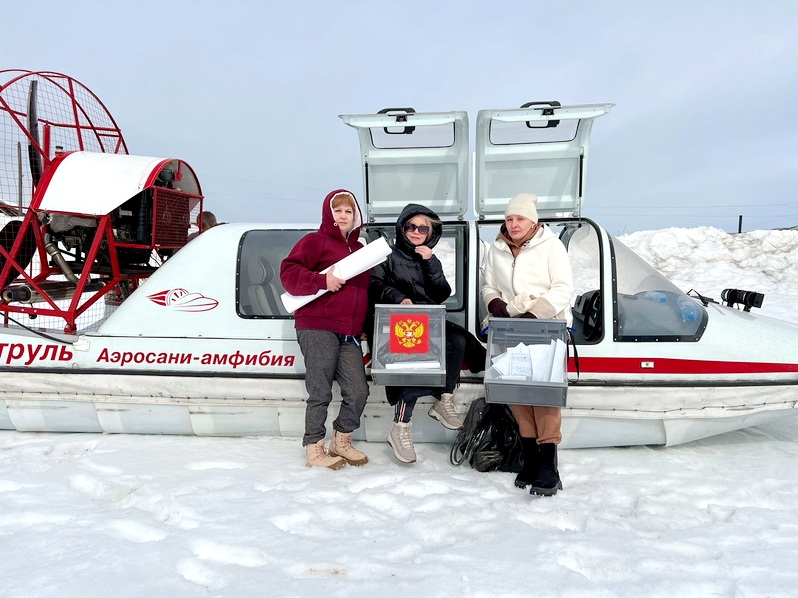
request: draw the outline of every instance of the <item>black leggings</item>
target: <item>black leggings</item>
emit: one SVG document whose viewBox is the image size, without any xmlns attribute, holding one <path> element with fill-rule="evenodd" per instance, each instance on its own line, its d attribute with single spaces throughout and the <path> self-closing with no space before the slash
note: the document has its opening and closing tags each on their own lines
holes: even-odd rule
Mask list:
<svg viewBox="0 0 798 598">
<path fill-rule="evenodd" d="M 386 393 L 390 403 L 394 405 L 395 411 L 394 422 L 410 422 L 416 402 L 421 396 L 431 396 L 440 400 L 442 393 L 452 393 L 457 388 L 464 359 L 466 344 L 466 336 L 468 332 L 454 325 L 450 325 L 447 320 L 446 333 L 446 378 L 444 387 L 386 387 Z"/>
</svg>

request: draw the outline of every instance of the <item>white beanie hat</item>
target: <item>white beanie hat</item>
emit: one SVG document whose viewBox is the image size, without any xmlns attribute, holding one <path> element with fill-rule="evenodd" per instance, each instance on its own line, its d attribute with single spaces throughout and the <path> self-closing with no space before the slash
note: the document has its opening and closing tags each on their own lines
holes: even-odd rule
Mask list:
<svg viewBox="0 0 798 598">
<path fill-rule="evenodd" d="M 536 195 L 532 193 L 521 193 L 514 196 L 510 201 L 505 210 L 505 217 L 512 215 L 516 215 L 524 217 L 536 223 L 538 222 L 538 215 L 536 205 L 538 199 Z"/>
</svg>

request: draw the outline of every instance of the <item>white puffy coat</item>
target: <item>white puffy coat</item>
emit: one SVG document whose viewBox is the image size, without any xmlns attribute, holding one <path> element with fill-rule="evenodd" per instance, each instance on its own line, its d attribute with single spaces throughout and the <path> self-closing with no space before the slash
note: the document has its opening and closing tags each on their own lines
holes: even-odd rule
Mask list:
<svg viewBox="0 0 798 598">
<path fill-rule="evenodd" d="M 483 285 L 481 291 L 482 299 L 486 307 L 496 297 L 506 302 L 509 315 L 514 318 L 528 311 L 540 319 L 565 319 L 568 325 L 572 325 L 571 304 L 574 293 L 572 272 L 566 248 L 548 226 L 543 225 L 519 252 L 517 256 L 513 256 L 509 246 L 500 233 L 489 249 L 483 267 Z"/>
</svg>

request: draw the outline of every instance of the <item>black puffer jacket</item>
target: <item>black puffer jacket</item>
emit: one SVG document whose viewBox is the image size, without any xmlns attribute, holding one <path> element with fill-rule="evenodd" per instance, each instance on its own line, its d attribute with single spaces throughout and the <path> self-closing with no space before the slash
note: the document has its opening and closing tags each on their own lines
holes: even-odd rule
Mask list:
<svg viewBox="0 0 798 598">
<path fill-rule="evenodd" d="M 421 214 L 435 221 L 439 221 L 437 214 L 431 210 L 419 204 L 408 204 L 403 210 L 396 224 L 396 238 L 394 246 L 386 261 L 372 269 L 369 291 L 369 298 L 372 305 L 380 303 L 398 304 L 407 297 L 415 304 L 441 304 L 451 295 L 451 288 L 444 275 L 441 263 L 435 255 L 425 261 L 415 252 L 415 248 L 406 237 L 404 230 L 405 223 L 415 216 Z M 425 245 L 432 249 L 438 242 L 442 233 L 442 224 L 433 224 L 431 236 Z"/>
</svg>

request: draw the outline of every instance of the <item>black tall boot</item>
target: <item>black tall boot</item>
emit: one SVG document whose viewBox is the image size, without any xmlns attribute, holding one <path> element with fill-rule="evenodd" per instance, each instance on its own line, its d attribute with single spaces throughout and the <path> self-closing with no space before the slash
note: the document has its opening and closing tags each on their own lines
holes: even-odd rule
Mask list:
<svg viewBox="0 0 798 598">
<path fill-rule="evenodd" d="M 515 479 L 515 486 L 519 488 L 524 489 L 534 481 L 538 475 L 540 463 L 540 454 L 536 438 L 530 438 L 520 437 L 522 448 L 524 464 L 522 469 L 517 475 Z"/>
<path fill-rule="evenodd" d="M 540 462 L 539 472 L 537 476 L 531 484 L 530 494 L 536 495 L 551 496 L 555 495 L 562 487 L 557 466 L 557 445 L 553 443 L 539 444 Z"/>
</svg>

